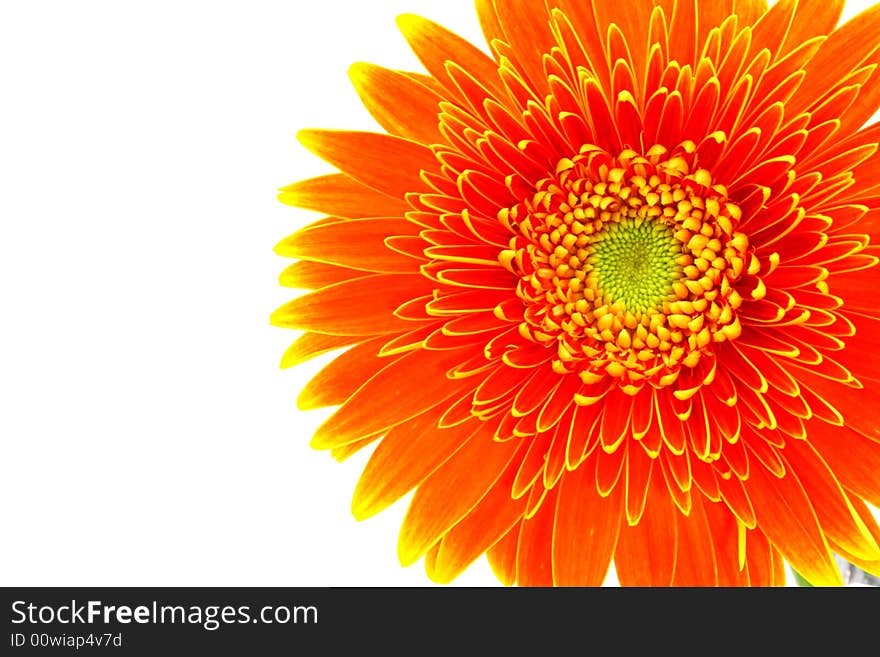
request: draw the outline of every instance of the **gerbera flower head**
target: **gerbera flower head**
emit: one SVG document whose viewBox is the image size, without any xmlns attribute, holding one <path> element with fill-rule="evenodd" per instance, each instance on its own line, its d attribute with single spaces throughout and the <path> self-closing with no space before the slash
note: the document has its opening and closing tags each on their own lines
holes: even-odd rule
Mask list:
<svg viewBox="0 0 880 657">
<path fill-rule="evenodd" d="M 304 331 L 283 358 L 286 367 L 331 350 L 347 347 L 305 386 L 298 401 L 303 409 L 339 405 L 312 440 L 341 459 L 377 441 L 354 494 L 354 515 L 368 518 L 415 488 L 400 534 L 399 555 L 405 565 L 423 558 L 429 577 L 448 583 L 484 552 L 502 583 L 526 585 L 599 585 L 613 562 L 623 585 L 770 585 L 784 583 L 784 560 L 816 585 L 841 583 L 833 554 L 880 573 L 880 532 L 867 503 L 880 504 L 880 317 L 877 310 L 880 180 L 878 124 L 863 127 L 880 105 L 880 5 L 837 28 L 843 1 L 683 0 L 476 0 L 491 56 L 422 17 L 402 16 L 398 25 L 428 73 L 408 73 L 362 64 L 350 69 L 356 92 L 387 134 L 322 130 L 301 131 L 300 142 L 341 171 L 285 187 L 281 201 L 328 215 L 279 243 L 277 253 L 299 259 L 282 274 L 282 284 L 312 290 L 276 311 L 275 324 Z"/>
</svg>

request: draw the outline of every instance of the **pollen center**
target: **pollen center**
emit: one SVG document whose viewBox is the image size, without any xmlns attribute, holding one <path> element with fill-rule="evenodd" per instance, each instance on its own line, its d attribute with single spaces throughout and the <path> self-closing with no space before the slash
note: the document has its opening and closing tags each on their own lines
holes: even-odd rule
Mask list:
<svg viewBox="0 0 880 657">
<path fill-rule="evenodd" d="M 518 276 L 517 294 L 525 305 L 519 335 L 553 350 L 552 365 L 559 374 L 577 372 L 586 386 L 610 376 L 618 378 L 625 392 L 633 394 L 647 382 L 658 388 L 674 383 L 684 368 L 696 368 L 703 358 L 713 359 L 715 344 L 739 338 L 742 329 L 737 313 L 745 294 L 756 300 L 766 293 L 758 274 L 760 265 L 744 233 L 736 231 L 742 215 L 738 206 L 729 200 L 726 188 L 712 180 L 711 173 L 696 166 L 693 144 L 685 143 L 672 152 L 655 145 L 644 156 L 628 150 L 615 157 L 594 146 L 584 146 L 576 156 L 559 161 L 555 175 L 539 182 L 534 196 L 499 213 L 499 219 L 513 233 L 509 249 L 500 252 L 499 263 Z M 714 368 L 705 368 L 713 377 Z"/>
<path fill-rule="evenodd" d="M 673 294 L 672 283 L 681 277 L 681 268 L 676 261 L 683 251 L 683 245 L 675 239 L 672 229 L 668 224 L 636 216 L 635 218 L 625 217 L 604 227 L 593 239 L 586 251 L 590 254 L 586 261 L 587 278 L 586 283 L 608 298 L 612 303 L 620 303 L 628 312 L 639 313 L 660 308 L 662 302 Z"/>
</svg>

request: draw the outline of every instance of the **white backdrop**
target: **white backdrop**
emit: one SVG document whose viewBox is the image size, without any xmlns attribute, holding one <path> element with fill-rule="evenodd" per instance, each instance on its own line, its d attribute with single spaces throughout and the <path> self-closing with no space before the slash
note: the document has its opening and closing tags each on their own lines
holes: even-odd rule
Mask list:
<svg viewBox="0 0 880 657">
<path fill-rule="evenodd" d="M 396 559 L 396 536 L 406 501 L 362 524 L 351 519 L 349 500 L 367 452 L 341 465 L 308 447 L 309 436 L 326 414 L 298 412 L 293 404 L 298 391 L 319 363 L 282 373 L 277 362 L 295 334 L 269 326 L 269 313 L 291 297 L 275 280 L 287 261 L 272 254 L 273 245 L 313 216 L 276 203 L 276 187 L 331 170 L 296 144 L 293 134 L 303 127 L 377 129 L 349 86 L 346 68 L 358 59 L 400 69 L 419 67 L 394 25 L 394 16 L 409 11 L 429 17 L 482 44 L 471 1 L 459 0 L 187 2 L 45 1 L 0 3 L 0 438 L 3 448 L 0 460 L 0 585 L 428 585 L 421 564 L 402 570 Z M 457 581 L 461 586 L 496 584 L 483 559 Z M 870 3 L 849 2 L 848 16 Z"/>
</svg>

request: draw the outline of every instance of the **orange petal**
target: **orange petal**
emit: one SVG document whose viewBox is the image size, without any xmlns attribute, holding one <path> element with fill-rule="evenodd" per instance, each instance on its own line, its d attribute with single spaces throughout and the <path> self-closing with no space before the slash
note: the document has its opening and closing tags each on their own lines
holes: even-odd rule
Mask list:
<svg viewBox="0 0 880 657">
<path fill-rule="evenodd" d="M 282 358 L 280 367 L 284 369 L 289 368 L 307 361 L 317 356 L 330 351 L 351 345 L 358 341 L 358 336 L 335 336 L 306 332 L 301 335 L 285 352 Z"/>
<path fill-rule="evenodd" d="M 683 66 L 688 64 L 692 66 L 696 63 L 699 7 L 698 0 L 668 0 L 660 4 L 667 10 L 666 14 L 669 27 L 670 40 L 669 45 L 670 58 L 679 61 Z M 673 5 L 674 9 L 668 7 L 669 3 Z"/>
<path fill-rule="evenodd" d="M 475 0 L 475 7 L 478 19 L 485 39 L 487 44 L 491 45 L 495 39 L 504 40 L 504 33 L 499 21 L 495 6 L 494 0 Z"/>
<path fill-rule="evenodd" d="M 834 294 L 843 298 L 848 309 L 855 311 L 861 311 L 867 314 L 872 314 L 876 307 L 875 295 L 877 287 L 876 277 L 866 276 L 862 273 L 855 272 L 836 275 L 830 279 L 829 284 L 832 288 Z M 872 322 L 862 322 L 867 328 L 871 327 Z"/>
<path fill-rule="evenodd" d="M 292 288 L 314 290 L 355 279 L 363 276 L 364 272 L 334 265 L 307 261 L 299 261 L 286 268 L 279 277 L 280 285 Z"/>
<path fill-rule="evenodd" d="M 549 397 L 540 410 L 537 422 L 537 428 L 541 431 L 548 430 L 555 426 L 560 419 L 573 403 L 573 396 L 581 386 L 578 376 L 572 374 L 564 376 L 560 384 Z"/>
<path fill-rule="evenodd" d="M 392 360 L 368 380 L 327 420 L 314 433 L 311 444 L 319 449 L 351 441 L 386 430 L 413 418 L 434 407 L 456 394 L 460 394 L 470 382 L 448 379 L 445 372 L 463 357 L 456 352 L 436 352 L 424 350 L 415 350 Z"/>
<path fill-rule="evenodd" d="M 747 572 L 749 585 L 755 587 L 783 586 L 785 582 L 784 573 L 779 577 L 780 559 L 778 553 L 765 535 L 759 530 L 746 532 L 743 539 L 745 546 L 745 565 Z"/>
<path fill-rule="evenodd" d="M 640 520 L 645 508 L 651 478 L 654 467 L 654 460 L 647 455 L 644 450 L 631 441 L 627 441 L 625 448 L 626 452 L 625 475 L 625 506 L 627 522 L 631 525 L 637 524 Z"/>
<path fill-rule="evenodd" d="M 346 444 L 331 448 L 330 453 L 335 460 L 341 463 L 365 447 L 380 439 L 381 435 L 377 434 Z"/>
<path fill-rule="evenodd" d="M 844 386 L 839 383 L 820 376 L 813 372 L 793 365 L 788 365 L 795 378 L 804 386 L 833 406 L 842 416 L 848 427 L 876 440 L 880 440 L 880 424 L 878 424 L 875 410 L 880 402 L 880 390 L 877 385 L 869 385 L 860 390 Z"/>
<path fill-rule="evenodd" d="M 806 441 L 792 441 L 786 447 L 782 455 L 796 473 L 802 484 L 809 494 L 811 502 L 823 531 L 828 539 L 862 559 L 872 561 L 880 561 L 880 548 L 875 542 L 868 527 L 864 524 L 838 480 L 817 451 Z"/>
<path fill-rule="evenodd" d="M 665 452 L 662 458 L 656 462 L 654 467 L 660 473 L 653 476 L 662 476 L 664 482 L 667 490 L 673 502 L 682 514 L 689 514 L 693 503 L 693 496 L 691 493 L 691 482 L 687 479 L 686 486 L 677 480 L 677 476 L 680 478 L 682 473 L 675 473 L 668 464 L 684 460 L 687 467 L 687 452 L 680 457 L 676 457 L 669 452 Z M 688 470 L 686 477 L 691 476 Z"/>
<path fill-rule="evenodd" d="M 678 548 L 677 523 L 676 516 L 678 512 L 671 500 L 661 477 L 653 477 L 650 485 L 647 506 L 639 524 L 633 527 L 624 525 L 621 529 L 615 553 L 614 562 L 620 584 L 624 586 L 670 586 L 673 579 Z"/>
<path fill-rule="evenodd" d="M 725 587 L 745 586 L 749 584 L 748 573 L 745 568 L 740 568 L 739 555 L 739 526 L 734 516 L 722 504 L 702 502 L 702 506 L 710 531 L 714 548 L 718 579 L 718 585 Z"/>
<path fill-rule="evenodd" d="M 500 539 L 487 552 L 487 559 L 494 574 L 504 586 L 512 586 L 516 581 L 516 561 L 518 541 L 521 523 L 517 523 Z"/>
<path fill-rule="evenodd" d="M 548 25 L 547 9 L 543 0 L 520 0 L 516 2 L 494 2 L 497 20 L 504 32 L 504 42 L 510 46 L 509 55 L 516 69 L 540 95 L 547 89 L 547 78 L 543 66 L 543 55 L 550 52 L 555 43 Z"/>
<path fill-rule="evenodd" d="M 512 496 L 518 499 L 526 495 L 544 470 L 548 447 L 552 444 L 554 434 L 548 432 L 536 436 L 530 441 L 518 466 L 511 489 Z"/>
<path fill-rule="evenodd" d="M 492 59 L 468 42 L 437 24 L 424 18 L 409 13 L 397 17 L 397 24 L 413 51 L 428 71 L 453 94 L 456 90 L 446 74 L 445 63 L 449 61 L 455 62 L 484 84 L 500 98 L 505 98 L 504 89 L 499 80 L 496 63 Z"/>
<path fill-rule="evenodd" d="M 615 548 L 622 520 L 622 507 L 623 497 L 621 487 L 615 487 L 608 496 L 602 497 L 597 492 L 592 468 L 584 465 L 573 472 L 564 474 L 560 482 L 553 530 L 552 549 L 553 581 L 556 586 L 601 586 L 607 574 Z"/>
<path fill-rule="evenodd" d="M 524 377 L 524 384 L 513 400 L 511 407 L 513 414 L 523 418 L 539 409 L 560 383 L 560 377 L 548 364 L 534 369 L 534 373 Z"/>
<path fill-rule="evenodd" d="M 750 529 L 754 528 L 757 523 L 754 510 L 748 495 L 746 485 L 738 476 L 734 475 L 727 478 L 721 477 L 717 478 L 719 492 L 724 503 L 742 525 Z"/>
<path fill-rule="evenodd" d="M 880 443 L 871 440 L 845 427 L 836 427 L 813 421 L 808 427 L 808 439 L 829 466 L 836 477 L 846 489 L 876 506 L 880 506 L 880 479 L 877 474 L 880 470 Z"/>
<path fill-rule="evenodd" d="M 841 117 L 842 131 L 851 131 L 861 128 L 877 111 L 880 106 L 880 65 L 871 74 L 870 78 L 862 85 L 855 100 L 844 112 Z M 868 133 L 868 128 L 859 131 L 856 135 L 857 140 L 861 138 L 866 140 L 877 141 L 876 131 L 878 128 L 877 124 L 872 124 L 875 133 Z M 880 50 L 874 52 L 872 65 L 880 64 Z M 865 168 L 877 168 L 876 158 L 871 158 L 866 164 Z M 876 188 L 878 182 L 876 177 L 870 181 L 866 181 L 868 186 Z M 856 169 L 855 173 L 858 180 L 861 172 Z"/>
<path fill-rule="evenodd" d="M 859 568 L 877 577 L 880 577 L 880 560 L 866 560 L 854 554 L 849 553 L 846 549 L 840 546 L 834 541 L 830 539 L 831 547 L 845 559 Z M 861 500 L 853 499 L 852 503 L 861 520 L 868 529 L 876 543 L 880 544 L 880 527 L 871 511 Z"/>
<path fill-rule="evenodd" d="M 762 48 L 767 48 L 775 60 L 784 55 L 782 47 L 788 36 L 794 14 L 798 4 L 798 0 L 777 0 L 760 18 L 752 28 L 752 36 L 755 52 L 759 52 Z M 799 41 L 796 45 L 800 45 Z"/>
<path fill-rule="evenodd" d="M 513 368 L 508 367 L 500 363 L 477 387 L 474 397 L 474 405 L 487 405 L 500 400 L 512 398 L 522 386 L 522 373 Z"/>
<path fill-rule="evenodd" d="M 545 488 L 551 488 L 557 485 L 565 469 L 566 453 L 571 422 L 574 415 L 574 404 L 563 417 L 561 422 L 554 428 L 552 444 L 548 449 L 543 479 Z"/>
<path fill-rule="evenodd" d="M 768 9 L 768 4 L 767 0 L 734 0 L 734 13 L 736 13 L 740 20 L 739 24 L 741 28 L 749 25 L 753 25 Z"/>
<path fill-rule="evenodd" d="M 552 15 L 554 30 L 557 34 L 557 38 L 572 66 L 576 71 L 580 66 L 594 74 L 602 87 L 607 88 L 610 84 L 610 70 L 606 59 L 604 42 L 607 34 L 608 25 L 599 23 L 593 8 L 593 3 L 584 3 L 577 0 L 556 0 L 553 4 L 559 8 Z"/>
<path fill-rule="evenodd" d="M 592 3 L 596 17 L 596 21 L 599 26 L 609 26 L 614 25 L 623 39 L 634 71 L 639 75 L 646 69 L 648 41 L 645 37 L 649 32 L 652 12 L 653 8 L 650 2 L 617 2 L 613 0 L 600 0 Z M 716 2 L 710 4 L 721 4 Z"/>
<path fill-rule="evenodd" d="M 356 63 L 349 68 L 349 76 L 364 105 L 380 125 L 391 134 L 425 144 L 441 143 L 442 139 L 438 126 L 439 104 L 442 98 L 431 89 L 406 74 L 367 63 Z"/>
<path fill-rule="evenodd" d="M 275 248 L 276 253 L 282 256 L 323 262 L 355 269 L 379 273 L 418 273 L 421 262 L 392 250 L 385 245 L 385 238 L 394 235 L 416 235 L 420 228 L 402 218 L 369 218 L 365 219 L 341 221 L 303 229 L 281 241 Z"/>
<path fill-rule="evenodd" d="M 515 525 L 525 512 L 526 498 L 515 500 L 511 498 L 512 479 L 517 469 L 515 458 L 506 471 L 475 508 L 446 534 L 441 541 L 435 569 L 435 581 L 446 583 L 450 582 L 470 564 L 493 545 Z"/>
<path fill-rule="evenodd" d="M 734 4 L 733 0 L 715 0 L 711 2 L 698 3 L 699 14 L 698 18 L 699 24 L 699 37 L 697 43 L 701 50 L 706 42 L 710 31 L 714 28 L 720 27 L 725 20 L 734 13 Z M 740 24 L 737 26 L 741 29 L 744 25 Z"/>
<path fill-rule="evenodd" d="M 596 425 L 600 419 L 601 404 L 595 404 L 588 406 L 576 406 L 572 420 L 566 445 L 566 452 L 565 457 L 567 469 L 572 470 L 578 467 L 599 444 L 598 429 Z"/>
<path fill-rule="evenodd" d="M 783 477 L 777 478 L 761 467 L 751 467 L 748 483 L 748 493 L 754 507 L 758 525 L 788 562 L 814 586 L 842 585 L 841 577 L 810 500 L 801 483 L 790 469 Z"/>
<path fill-rule="evenodd" d="M 473 421 L 463 423 L 448 429 L 438 429 L 438 421 L 446 407 L 441 405 L 393 428 L 387 433 L 371 456 L 358 482 L 353 496 L 352 511 L 356 519 L 361 520 L 376 514 L 400 498 L 420 483 L 475 433 L 477 427 Z"/>
<path fill-rule="evenodd" d="M 309 150 L 361 183 L 378 191 L 400 198 L 411 192 L 430 191 L 420 177 L 421 170 L 434 171 L 440 168 L 431 150 L 418 143 L 397 137 L 377 133 L 334 130 L 302 130 L 296 135 L 300 142 Z"/>
<path fill-rule="evenodd" d="M 596 487 L 600 495 L 606 496 L 617 487 L 624 470 L 626 450 L 622 448 L 610 453 L 603 450 L 597 450 L 595 457 L 596 467 Z"/>
<path fill-rule="evenodd" d="M 517 580 L 520 586 L 541 587 L 548 587 L 553 585 L 552 565 L 552 542 L 555 510 L 557 505 L 558 488 L 547 492 L 540 507 L 533 517 L 523 520 L 520 533 L 517 554 Z"/>
<path fill-rule="evenodd" d="M 632 415 L 633 397 L 622 392 L 616 385 L 608 394 L 603 402 L 603 414 L 600 427 L 600 438 L 603 448 L 608 452 L 614 452 L 629 433 L 629 426 Z"/>
<path fill-rule="evenodd" d="M 383 346 L 380 352 L 381 356 L 387 356 L 398 355 L 416 349 L 427 348 L 427 339 L 432 335 L 440 331 L 439 322 L 434 324 L 423 324 L 412 330 L 398 335 L 387 341 Z M 476 339 L 470 341 L 465 341 L 459 346 L 469 346 L 477 343 Z"/>
<path fill-rule="evenodd" d="M 359 344 L 349 349 L 333 360 L 318 372 L 304 387 L 297 400 L 297 405 L 302 411 L 341 404 L 366 381 L 391 361 L 378 357 L 378 353 L 385 340 L 383 336 Z"/>
<path fill-rule="evenodd" d="M 288 205 L 309 209 L 340 217 L 352 218 L 392 216 L 403 216 L 410 208 L 402 197 L 392 197 L 378 192 L 343 174 L 330 174 L 294 183 L 283 188 L 279 195 L 279 200 Z"/>
<path fill-rule="evenodd" d="M 430 579 L 434 579 L 435 575 L 437 557 L 439 553 L 440 545 L 439 540 L 429 548 L 424 556 L 424 565 L 426 573 Z"/>
<path fill-rule="evenodd" d="M 817 54 L 805 67 L 807 77 L 799 92 L 792 101 L 790 109 L 794 114 L 804 109 L 811 103 L 836 90 L 849 73 L 859 67 L 880 44 L 880 5 L 874 5 L 832 32 Z M 845 118 L 841 127 L 847 133 L 859 127 L 858 125 L 847 125 Z"/>
<path fill-rule="evenodd" d="M 408 300 L 425 294 L 430 291 L 430 284 L 419 275 L 385 274 L 362 277 L 328 286 L 297 298 L 275 311 L 271 318 L 273 325 L 336 335 L 373 335 L 407 331 L 416 327 L 412 322 L 397 318 L 393 313 L 396 308 Z M 351 308 L 356 303 L 356 309 Z"/>
<path fill-rule="evenodd" d="M 718 567 L 713 534 L 704 511 L 701 497 L 696 495 L 689 517 L 677 512 L 677 547 L 678 553 L 675 563 L 675 572 L 672 585 L 691 587 L 702 586 L 709 587 L 718 585 Z"/>
<path fill-rule="evenodd" d="M 856 338 L 859 348 L 845 349 L 834 354 L 835 358 L 860 381 L 876 381 L 880 372 L 880 323 L 879 319 L 858 313 L 846 313 L 846 319 L 856 328 Z M 878 288 L 876 280 L 873 285 L 874 291 Z M 866 308 L 865 313 L 870 312 Z"/>
<path fill-rule="evenodd" d="M 657 392 L 654 396 L 655 416 L 657 423 L 657 428 L 663 439 L 665 445 L 673 454 L 682 454 L 686 448 L 687 435 L 684 423 L 674 415 L 670 402 L 671 396 Z"/>
<path fill-rule="evenodd" d="M 494 442 L 485 422 L 483 427 L 419 486 L 408 509 L 402 525 L 398 545 L 398 555 L 403 566 L 414 563 L 439 539 L 473 510 L 498 480 L 511 461 L 522 450 L 518 441 Z"/>
</svg>

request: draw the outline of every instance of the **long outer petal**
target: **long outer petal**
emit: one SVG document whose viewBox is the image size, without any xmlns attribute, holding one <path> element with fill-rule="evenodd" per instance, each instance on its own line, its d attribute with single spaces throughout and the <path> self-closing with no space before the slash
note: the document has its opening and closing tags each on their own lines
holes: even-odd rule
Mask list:
<svg viewBox="0 0 880 657">
<path fill-rule="evenodd" d="M 441 143 L 443 139 L 438 127 L 439 102 L 443 99 L 436 92 L 403 73 L 367 63 L 359 63 L 351 66 L 349 70 L 349 76 L 365 107 L 382 127 L 391 134 L 425 144 Z"/>
<path fill-rule="evenodd" d="M 327 420 L 315 432 L 311 444 L 317 448 L 341 442 L 348 442 L 389 429 L 434 407 L 456 394 L 460 394 L 465 386 L 473 384 L 446 378 L 446 371 L 461 360 L 462 356 L 456 352 L 434 352 L 423 350 L 416 350 L 399 357 L 380 370 L 365 383 Z"/>
<path fill-rule="evenodd" d="M 402 197 L 397 198 L 379 192 L 358 182 L 352 178 L 343 174 L 329 174 L 294 183 L 281 189 L 278 198 L 284 204 L 322 212 L 329 215 L 348 218 L 401 216 L 411 208 Z"/>
<path fill-rule="evenodd" d="M 421 170 L 434 171 L 440 168 L 431 150 L 425 146 L 406 139 L 378 133 L 336 130 L 301 130 L 296 136 L 307 149 L 363 184 L 378 191 L 400 198 L 411 192 L 430 191 L 420 177 Z"/>
<path fill-rule="evenodd" d="M 765 532 L 772 543 L 792 566 L 814 585 L 837 586 L 842 584 L 841 576 L 808 496 L 802 485 L 793 472 L 788 472 L 781 478 L 775 477 L 763 467 L 753 467 L 750 471 L 748 486 L 749 495 L 754 507 L 759 527 Z"/>
<path fill-rule="evenodd" d="M 486 495 L 522 447 L 515 441 L 493 442 L 490 431 L 480 430 L 449 459 L 418 487 L 405 516 L 398 543 L 398 554 L 402 565 L 409 565 L 418 559 L 448 531 L 464 518 Z"/>
<path fill-rule="evenodd" d="M 638 525 L 622 527 L 615 552 L 614 561 L 619 581 L 624 586 L 670 586 L 673 582 L 676 560 L 678 553 L 678 543 L 676 514 L 679 513 L 665 488 L 662 477 L 654 477 L 651 482 L 646 509 Z"/>
<path fill-rule="evenodd" d="M 353 515 L 360 520 L 376 514 L 394 502 L 420 483 L 457 450 L 477 429 L 476 421 L 466 422 L 448 429 L 438 429 L 437 422 L 446 408 L 442 406 L 433 409 L 391 429 L 381 441 L 367 463 L 355 489 L 352 504 Z"/>
<path fill-rule="evenodd" d="M 607 497 L 601 497 L 596 490 L 595 479 L 592 469 L 586 463 L 577 469 L 564 474 L 560 483 L 553 532 L 553 581 L 556 586 L 601 586 L 606 577 L 615 548 L 622 520 L 623 497 L 621 486 L 616 486 Z"/>
</svg>

